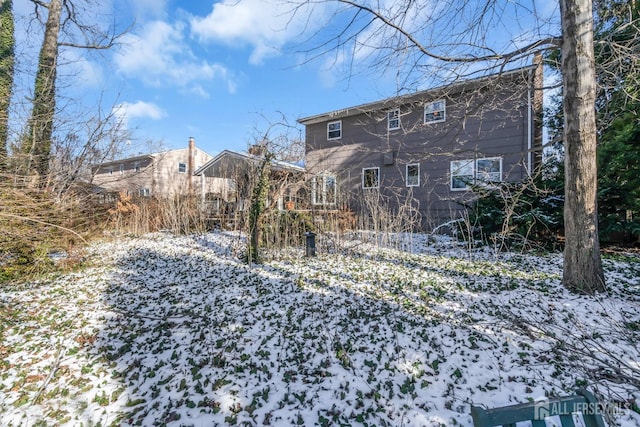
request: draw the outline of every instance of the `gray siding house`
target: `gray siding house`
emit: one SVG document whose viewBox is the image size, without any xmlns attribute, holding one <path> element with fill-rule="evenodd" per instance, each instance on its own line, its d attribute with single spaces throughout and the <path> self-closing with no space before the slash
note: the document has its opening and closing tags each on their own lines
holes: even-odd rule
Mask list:
<svg viewBox="0 0 640 427">
<path fill-rule="evenodd" d="M 497 182 L 522 180 L 533 174 L 541 159 L 542 64 L 536 57 L 535 65 L 482 78 L 464 81 L 451 85 L 303 118 L 298 121 L 306 128 L 306 166 L 311 182 L 311 206 L 315 209 L 345 209 L 354 211 L 365 226 L 385 215 L 391 218 L 405 217 L 422 229 L 430 230 L 461 217 L 464 211 L 463 203 L 475 198 L 475 194 L 469 187 L 474 184 L 489 185 Z"/>
</svg>

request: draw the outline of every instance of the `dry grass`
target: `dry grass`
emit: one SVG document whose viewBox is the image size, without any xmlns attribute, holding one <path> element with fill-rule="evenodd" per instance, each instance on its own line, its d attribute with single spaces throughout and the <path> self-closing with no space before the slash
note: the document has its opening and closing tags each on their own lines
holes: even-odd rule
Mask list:
<svg viewBox="0 0 640 427">
<path fill-rule="evenodd" d="M 100 232 L 106 213 L 105 209 L 92 202 L 92 198 L 80 187 L 66 193 L 63 197 L 59 197 L 43 189 L 31 186 L 16 186 L 14 181 L 0 181 L 0 197 L 2 201 L 0 208 L 0 282 L 26 279 L 35 275 L 49 272 L 61 268 L 68 269 L 77 265 L 82 246 L 93 236 Z M 56 263 L 51 255 L 58 252 L 65 253 L 64 259 Z"/>
</svg>

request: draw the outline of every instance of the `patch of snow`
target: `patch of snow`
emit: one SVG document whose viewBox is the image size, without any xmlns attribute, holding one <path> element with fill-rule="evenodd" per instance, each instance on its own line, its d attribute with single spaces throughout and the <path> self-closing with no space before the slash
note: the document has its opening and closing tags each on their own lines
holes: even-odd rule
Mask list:
<svg viewBox="0 0 640 427">
<path fill-rule="evenodd" d="M 591 368 L 602 369 L 608 363 L 625 363 L 637 373 L 639 354 L 635 335 L 640 324 L 637 306 L 640 296 L 640 260 L 604 260 L 610 289 L 608 296 L 576 296 L 561 286 L 562 258 L 558 254 L 538 255 L 506 253 L 483 249 L 472 251 L 446 236 L 398 235 L 383 239 L 364 233 L 339 238 L 340 245 L 319 243 L 318 257 L 303 258 L 303 250 L 284 252 L 275 261 L 249 267 L 237 259 L 244 240 L 237 234 L 215 232 L 203 235 L 177 237 L 161 232 L 96 244 L 87 251 L 93 266 L 64 276 L 0 290 L 2 317 L 0 352 L 3 366 L 0 384 L 0 424 L 5 425 L 136 425 L 347 425 L 412 426 L 471 425 L 470 404 L 497 407 L 572 392 L 577 384 L 591 386 L 583 374 Z M 594 366 L 586 356 L 569 364 L 557 347 L 562 340 L 595 357 Z M 600 385 L 630 399 L 638 394 L 635 388 L 603 379 Z M 640 416 L 628 409 L 617 415 L 620 426 L 640 425 Z"/>
</svg>

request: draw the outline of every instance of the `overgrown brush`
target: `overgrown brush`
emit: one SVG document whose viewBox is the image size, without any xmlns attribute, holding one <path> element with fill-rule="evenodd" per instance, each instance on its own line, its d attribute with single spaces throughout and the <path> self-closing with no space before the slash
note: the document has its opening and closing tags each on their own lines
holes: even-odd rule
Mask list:
<svg viewBox="0 0 640 427">
<path fill-rule="evenodd" d="M 305 232 L 317 232 L 316 227 L 313 222 L 312 216 L 307 212 L 287 211 L 271 211 L 266 214 L 261 235 L 262 237 L 262 245 L 267 248 L 279 248 L 304 245 Z"/>
<path fill-rule="evenodd" d="M 21 187 L 15 186 L 13 182 L 4 181 L 0 186 L 0 197 L 2 201 L 0 208 L 0 283 L 28 278 L 74 264 L 79 258 L 75 255 L 80 249 L 83 242 L 100 230 L 100 225 L 105 219 L 105 210 L 93 202 L 88 193 L 82 188 L 75 188 L 67 192 L 62 198 L 54 195 L 46 190 L 27 186 Z M 55 263 L 51 255 L 57 252 L 65 253 L 64 262 Z"/>
<path fill-rule="evenodd" d="M 489 186 L 477 185 L 471 186 L 478 197 L 473 203 L 467 206 L 469 215 L 460 230 L 463 238 L 467 240 L 479 240 L 487 244 L 494 245 L 498 250 L 535 249 L 557 250 L 559 245 L 559 238 L 563 233 L 563 210 L 564 200 L 562 182 L 543 178 L 541 174 L 533 178 L 520 182 L 506 182 L 496 183 Z"/>
<path fill-rule="evenodd" d="M 176 195 L 166 198 L 144 197 L 136 197 L 120 192 L 115 202 L 108 211 L 109 217 L 107 223 L 108 229 L 117 234 L 132 234 L 136 235 L 163 230 L 167 230 L 175 234 L 185 234 L 206 231 L 206 216 L 202 209 L 198 197 L 194 195 Z"/>
</svg>

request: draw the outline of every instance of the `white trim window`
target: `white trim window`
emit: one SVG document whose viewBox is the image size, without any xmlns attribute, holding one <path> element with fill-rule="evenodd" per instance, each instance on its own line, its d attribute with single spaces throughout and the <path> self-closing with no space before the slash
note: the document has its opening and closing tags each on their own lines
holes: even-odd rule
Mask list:
<svg viewBox="0 0 640 427">
<path fill-rule="evenodd" d="M 135 161 L 133 165 L 134 172 L 140 172 L 141 168 L 140 163 L 139 161 Z"/>
<path fill-rule="evenodd" d="M 474 176 L 475 174 L 474 161 L 469 159 L 463 160 L 455 160 L 450 162 L 450 186 L 451 190 L 465 190 L 469 189 L 469 185 L 473 183 Z"/>
<path fill-rule="evenodd" d="M 492 157 L 488 158 L 481 158 L 474 160 L 468 159 L 451 161 L 450 188 L 457 191 L 462 190 L 468 190 L 471 184 L 476 183 L 483 185 L 490 185 L 494 183 L 502 181 L 502 157 Z"/>
<path fill-rule="evenodd" d="M 338 121 L 328 122 L 327 125 L 327 138 L 328 140 L 332 140 L 341 139 L 342 135 L 342 121 L 340 120 Z"/>
<path fill-rule="evenodd" d="M 394 110 L 389 110 L 387 113 L 387 124 L 388 130 L 395 130 L 400 129 L 401 126 L 400 121 L 400 109 L 392 109 Z"/>
<path fill-rule="evenodd" d="M 124 174 L 124 170 L 125 170 L 124 164 L 120 164 L 119 167 L 119 174 L 122 175 Z"/>
<path fill-rule="evenodd" d="M 482 184 L 490 185 L 494 183 L 502 181 L 502 157 L 494 157 L 490 158 L 476 159 L 476 180 Z"/>
<path fill-rule="evenodd" d="M 146 188 L 141 188 L 139 189 L 138 190 L 138 196 L 143 197 L 150 197 L 150 189 Z"/>
<path fill-rule="evenodd" d="M 362 168 L 362 189 L 375 189 L 379 188 L 380 182 L 380 167 L 371 167 L 367 168 Z"/>
<path fill-rule="evenodd" d="M 406 187 L 416 187 L 420 186 L 420 164 L 417 163 L 413 164 L 406 164 Z"/>
<path fill-rule="evenodd" d="M 115 167 L 112 166 L 108 167 L 108 173 L 109 175 L 113 175 L 114 169 L 114 168 Z"/>
<path fill-rule="evenodd" d="M 430 124 L 435 123 L 444 122 L 446 118 L 446 100 L 439 100 L 426 104 L 424 108 L 424 124 Z"/>
<path fill-rule="evenodd" d="M 186 173 L 187 167 L 186 163 L 180 162 L 178 164 L 178 173 Z"/>
<path fill-rule="evenodd" d="M 311 190 L 312 196 L 312 204 L 325 206 L 328 205 L 335 205 L 337 193 L 337 183 L 336 176 L 328 173 L 322 173 L 312 177 L 312 186 Z"/>
</svg>

